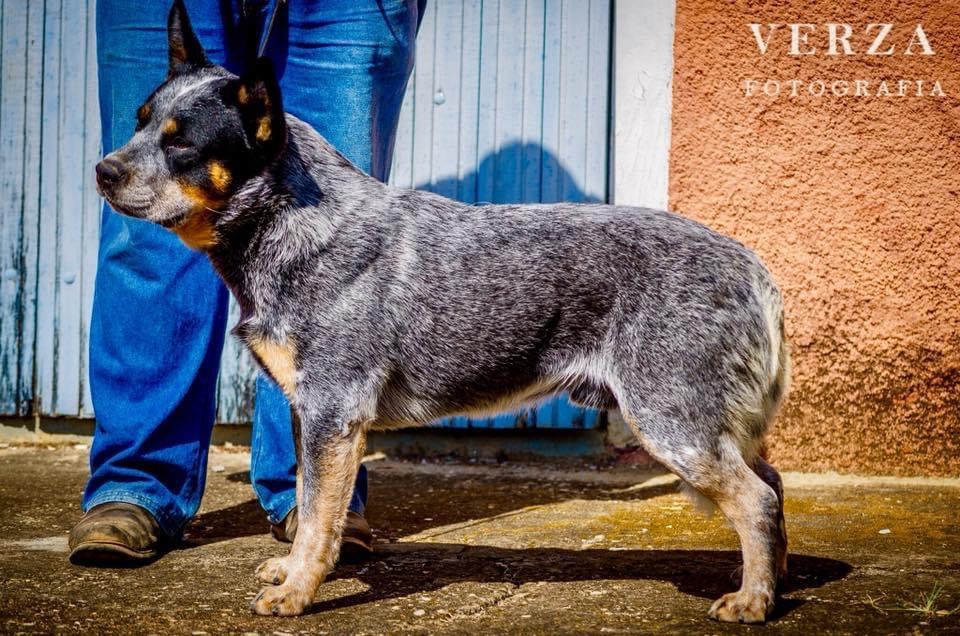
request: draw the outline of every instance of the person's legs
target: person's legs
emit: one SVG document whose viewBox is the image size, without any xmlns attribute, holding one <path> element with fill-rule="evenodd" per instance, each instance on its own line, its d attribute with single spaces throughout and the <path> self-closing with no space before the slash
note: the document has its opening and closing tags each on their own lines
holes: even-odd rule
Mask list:
<svg viewBox="0 0 960 636">
<path fill-rule="evenodd" d="M 419 15 L 417 0 L 312 0 L 280 4 L 264 54 L 273 60 L 280 80 L 285 110 L 312 125 L 352 162 L 378 179 L 387 180 L 401 103 L 413 62 L 415 36 Z M 293 452 L 289 407 L 280 389 L 268 379 L 258 379 L 251 476 L 258 497 L 273 523 L 279 523 L 295 506 L 296 465 Z M 366 498 L 366 469 L 361 466 L 349 510 L 362 514 Z M 264 7 L 264 24 L 268 23 L 272 6 Z"/>
<path fill-rule="evenodd" d="M 215 386 L 226 321 L 227 293 L 204 254 L 187 249 L 174 234 L 156 225 L 120 215 L 104 205 L 90 339 L 90 381 L 96 416 L 96 429 L 90 457 L 91 475 L 82 498 L 84 511 L 108 501 L 139 504 L 154 516 L 169 539 L 178 536 L 183 524 L 196 512 L 203 492 L 207 452 L 215 414 Z M 169 3 L 132 0 L 99 0 L 97 10 L 98 70 L 104 154 L 121 145 L 133 134 L 136 109 L 167 75 L 168 48 L 166 30 Z M 193 25 L 212 60 L 224 62 L 228 35 L 222 27 L 221 3 L 216 0 L 187 1 Z"/>
</svg>

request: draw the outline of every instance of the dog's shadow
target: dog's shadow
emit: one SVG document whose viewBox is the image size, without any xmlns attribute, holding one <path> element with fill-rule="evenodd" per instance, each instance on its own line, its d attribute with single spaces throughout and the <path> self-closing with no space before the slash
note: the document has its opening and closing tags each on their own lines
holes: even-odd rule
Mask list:
<svg viewBox="0 0 960 636">
<path fill-rule="evenodd" d="M 330 581 L 341 579 L 356 579 L 369 586 L 364 592 L 323 600 L 323 588 L 310 613 L 321 612 L 430 592 L 452 584 L 467 582 L 485 583 L 508 582 L 518 585 L 536 582 L 567 582 L 601 580 L 652 580 L 670 582 L 681 593 L 712 600 L 738 587 L 730 576 L 741 563 L 739 551 L 707 550 L 632 550 L 612 551 L 603 549 L 509 548 L 438 543 L 397 543 L 379 546 L 373 558 L 363 564 L 338 567 Z M 847 576 L 852 570 L 852 566 L 840 560 L 806 555 L 790 555 L 790 578 L 779 593 L 815 588 Z M 780 598 L 774 618 L 782 616 L 806 602 L 800 598 Z"/>
<path fill-rule="evenodd" d="M 330 581 L 355 579 L 367 587 L 365 591 L 335 598 L 324 598 L 324 592 L 336 587 L 321 587 L 320 596 L 310 612 L 321 612 L 434 591 L 456 583 L 472 582 L 481 583 L 509 582 L 518 585 L 535 582 L 566 582 L 600 580 L 657 580 L 671 583 L 682 593 L 711 600 L 737 588 L 730 575 L 742 563 L 739 550 L 627 550 L 539 548 L 514 548 L 426 542 L 385 542 L 451 524 L 516 512 L 519 496 L 524 506 L 554 503 L 571 499 L 637 501 L 676 493 L 676 485 L 659 483 L 625 489 L 594 483 L 541 482 L 527 490 L 527 481 L 507 478 L 460 483 L 454 495 L 455 505 L 438 492 L 436 475 L 405 474 L 401 484 L 394 478 L 371 471 L 372 491 L 377 495 L 370 511 L 379 539 L 373 558 L 359 565 L 338 565 Z M 237 505 L 204 513 L 191 523 L 187 548 L 268 532 L 268 525 L 255 499 Z M 849 575 L 853 566 L 840 560 L 792 553 L 789 564 L 790 577 L 782 593 L 818 587 Z M 797 598 L 782 598 L 774 618 L 791 611 L 805 601 Z M 424 513 L 421 492 L 433 499 L 429 507 L 430 520 L 411 513 L 410 505 Z M 227 476 L 232 481 L 247 481 L 246 472 Z"/>
<path fill-rule="evenodd" d="M 371 499 L 368 509 L 368 518 L 379 542 L 391 541 L 439 527 L 516 512 L 519 501 L 524 506 L 555 504 L 571 499 L 635 501 L 676 493 L 676 483 L 661 483 L 634 486 L 628 489 L 616 488 L 600 483 L 571 483 L 560 481 L 539 484 L 515 478 L 481 479 L 449 482 L 460 486 L 454 490 L 433 489 L 437 484 L 437 477 L 428 473 L 404 475 L 401 481 L 372 469 L 369 474 Z M 254 498 L 228 507 L 203 512 L 190 521 L 186 529 L 187 537 L 178 549 L 187 549 L 242 537 L 269 533 L 266 514 Z M 249 471 L 227 474 L 227 481 L 250 484 Z M 425 507 L 429 510 L 429 518 L 415 512 Z"/>
</svg>

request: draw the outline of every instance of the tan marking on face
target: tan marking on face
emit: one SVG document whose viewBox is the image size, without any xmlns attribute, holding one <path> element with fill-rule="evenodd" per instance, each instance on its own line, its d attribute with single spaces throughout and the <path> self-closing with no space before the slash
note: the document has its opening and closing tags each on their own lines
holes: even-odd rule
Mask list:
<svg viewBox="0 0 960 636">
<path fill-rule="evenodd" d="M 296 366 L 295 362 L 296 350 L 293 342 L 288 338 L 279 341 L 261 336 L 254 336 L 248 340 L 247 344 L 258 360 L 284 392 L 288 398 L 293 398 L 296 386 Z"/>
<path fill-rule="evenodd" d="M 237 95 L 238 102 L 242 105 L 246 105 L 249 101 L 249 94 L 245 86 L 241 85 L 238 90 Z"/>
<path fill-rule="evenodd" d="M 212 223 L 206 214 L 202 212 L 191 212 L 183 222 L 172 229 L 184 243 L 189 247 L 193 249 L 200 250 L 208 249 L 217 243 L 217 237 Z"/>
<path fill-rule="evenodd" d="M 172 229 L 186 245 L 193 249 L 204 250 L 213 246 L 219 241 L 214 226 L 215 218 L 214 214 L 223 201 L 211 196 L 201 188 L 188 184 L 180 184 L 180 189 L 183 196 L 191 202 L 191 208 L 185 219 Z"/>
<path fill-rule="evenodd" d="M 209 162 L 208 166 L 208 170 L 211 182 L 215 189 L 221 192 L 226 192 L 230 185 L 232 177 L 231 172 L 219 161 L 214 160 Z"/>
<path fill-rule="evenodd" d="M 177 132 L 178 128 L 178 122 L 172 118 L 169 118 L 164 121 L 161 129 L 163 134 L 167 135 L 171 135 Z"/>
<path fill-rule="evenodd" d="M 143 104 L 138 108 L 137 114 L 138 120 L 145 120 L 149 118 L 151 111 L 151 107 L 147 104 Z"/>
<path fill-rule="evenodd" d="M 257 140 L 263 142 L 269 140 L 271 133 L 271 128 L 270 119 L 267 115 L 259 119 L 256 134 Z"/>
</svg>

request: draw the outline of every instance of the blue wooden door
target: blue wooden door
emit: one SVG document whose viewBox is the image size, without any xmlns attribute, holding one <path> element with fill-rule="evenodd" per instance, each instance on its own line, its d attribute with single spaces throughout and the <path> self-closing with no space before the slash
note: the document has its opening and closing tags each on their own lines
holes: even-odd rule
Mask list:
<svg viewBox="0 0 960 636">
<path fill-rule="evenodd" d="M 99 153 L 100 136 L 97 97 L 94 3 L 80 0 L 16 1 L 1 2 L 2 32 L 0 102 L 0 270 L 0 414 L 30 416 L 36 408 L 41 414 L 89 417 L 93 414 L 86 374 L 87 331 L 96 263 L 101 202 L 91 179 Z"/>
<path fill-rule="evenodd" d="M 569 200 L 607 200 L 611 0 L 435 0 L 429 3 L 417 47 L 418 59 L 401 117 L 393 169 L 393 183 L 433 190 L 469 202 L 527 202 Z M 36 409 L 43 415 L 93 417 L 86 372 L 87 337 L 98 241 L 100 203 L 90 175 L 101 152 L 96 88 L 95 1 L 21 0 L 1 3 L 0 96 L 0 415 L 29 415 Z M 252 411 L 254 366 L 234 338 L 227 338 L 218 389 L 218 419 L 222 422 L 248 422 Z M 597 415 L 556 400 L 536 410 L 482 420 L 457 419 L 446 423 L 453 426 L 589 427 L 597 423 Z M 236 322 L 236 307 L 232 305 L 230 322 Z"/>
</svg>

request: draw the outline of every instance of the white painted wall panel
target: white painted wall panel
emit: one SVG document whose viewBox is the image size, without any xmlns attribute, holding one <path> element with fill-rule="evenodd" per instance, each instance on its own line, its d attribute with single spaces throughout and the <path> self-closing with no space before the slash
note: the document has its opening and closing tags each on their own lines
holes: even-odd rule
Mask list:
<svg viewBox="0 0 960 636">
<path fill-rule="evenodd" d="M 675 0 L 646 0 L 642 2 L 622 0 L 615 3 L 614 69 L 613 201 L 618 204 L 642 206 L 663 209 L 667 208 L 672 98 L 673 52 Z"/>
</svg>

